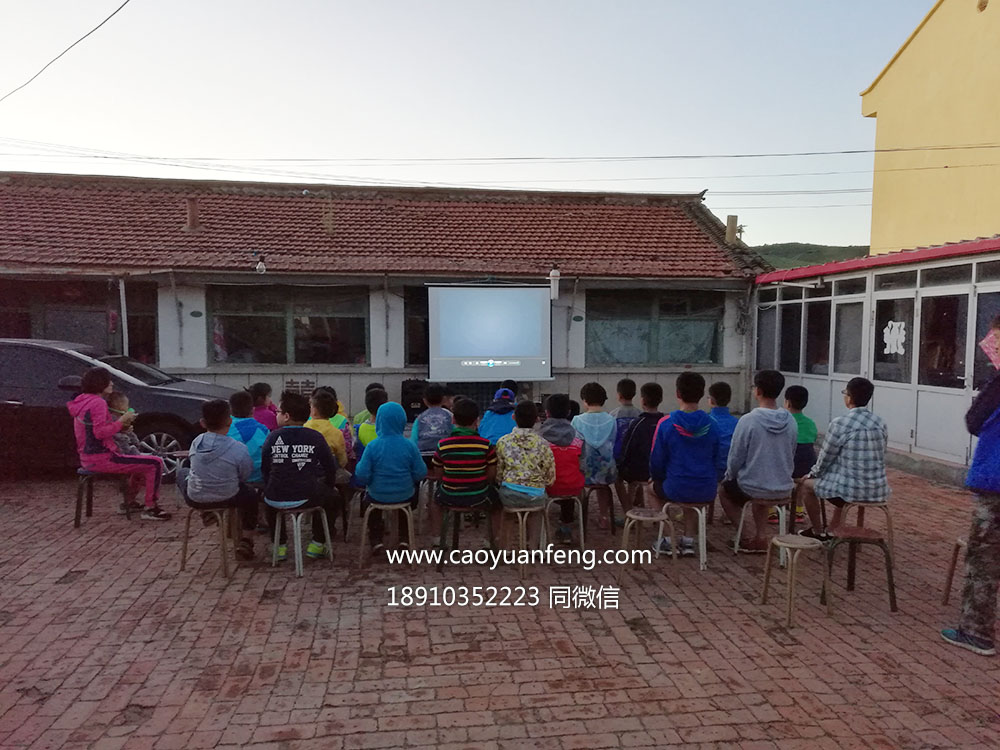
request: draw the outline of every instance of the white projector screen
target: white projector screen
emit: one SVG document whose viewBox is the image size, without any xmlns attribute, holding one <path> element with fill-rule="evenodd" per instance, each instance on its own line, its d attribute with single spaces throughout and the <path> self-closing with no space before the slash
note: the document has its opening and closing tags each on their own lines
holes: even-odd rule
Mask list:
<svg viewBox="0 0 1000 750">
<path fill-rule="evenodd" d="M 429 286 L 428 291 L 429 315 L 429 375 L 431 380 L 441 382 L 475 382 L 498 381 L 509 378 L 520 381 L 551 380 L 551 306 L 549 286 Z"/>
</svg>

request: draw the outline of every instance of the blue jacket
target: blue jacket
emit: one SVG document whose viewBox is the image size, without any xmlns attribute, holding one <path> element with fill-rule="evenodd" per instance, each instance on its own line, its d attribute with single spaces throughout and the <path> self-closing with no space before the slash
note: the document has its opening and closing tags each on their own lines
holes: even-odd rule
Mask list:
<svg viewBox="0 0 1000 750">
<path fill-rule="evenodd" d="M 426 476 L 427 468 L 415 444 L 403 436 L 407 415 L 401 405 L 394 402 L 387 402 L 380 407 L 377 413 L 375 426 L 378 437 L 367 445 L 355 470 L 355 475 L 362 486 L 366 486 L 371 499 L 383 503 L 398 503 L 410 500 L 416 492 L 416 484 Z"/>
<path fill-rule="evenodd" d="M 479 436 L 489 439 L 490 443 L 495 445 L 499 438 L 512 432 L 516 425 L 513 412 L 515 407 L 515 403 L 507 401 L 499 404 L 495 402 L 484 414 L 480 421 Z"/>
<path fill-rule="evenodd" d="M 237 418 L 233 417 L 228 436 L 242 443 L 246 446 L 252 462 L 252 469 L 248 481 L 252 483 L 262 482 L 261 467 L 262 448 L 269 432 L 267 427 L 253 418 Z"/>
<path fill-rule="evenodd" d="M 665 496 L 675 502 L 705 503 L 714 500 L 717 490 L 718 475 L 725 468 L 725 460 L 721 453 L 719 430 L 715 421 L 704 411 L 687 412 L 676 410 L 660 421 L 657 427 L 650 456 L 650 476 L 655 481 L 661 483 Z"/>
<path fill-rule="evenodd" d="M 716 406 L 711 409 L 710 417 L 714 420 L 719 431 L 721 449 L 723 457 L 728 457 L 730 446 L 732 441 L 732 437 L 739 419 L 730 413 L 729 407 Z"/>
<path fill-rule="evenodd" d="M 966 422 L 970 433 L 979 436 L 972 463 L 967 474 L 966 486 L 977 492 L 1000 493 L 1000 375 L 996 375 L 983 387 L 966 415 Z"/>
</svg>

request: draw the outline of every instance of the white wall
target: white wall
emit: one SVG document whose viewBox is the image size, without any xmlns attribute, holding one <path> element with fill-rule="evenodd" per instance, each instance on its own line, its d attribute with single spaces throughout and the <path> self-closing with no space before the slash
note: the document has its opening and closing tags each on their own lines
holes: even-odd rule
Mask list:
<svg viewBox="0 0 1000 750">
<path fill-rule="evenodd" d="M 166 369 L 189 368 L 205 368 L 208 364 L 208 348 L 206 295 L 204 286 L 176 286 L 165 285 L 158 288 L 158 335 L 159 365 Z"/>
</svg>

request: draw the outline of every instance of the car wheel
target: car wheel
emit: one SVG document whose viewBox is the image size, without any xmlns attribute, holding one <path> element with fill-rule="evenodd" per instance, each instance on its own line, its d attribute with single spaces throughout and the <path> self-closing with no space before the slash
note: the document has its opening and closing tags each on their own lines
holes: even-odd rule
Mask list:
<svg viewBox="0 0 1000 750">
<path fill-rule="evenodd" d="M 170 454 L 188 449 L 189 440 L 182 430 L 171 424 L 154 424 L 144 426 L 136 431 L 143 452 L 149 454 L 158 456 L 163 460 L 165 469 L 164 480 L 171 483 L 175 480 L 177 469 L 181 460 Z"/>
</svg>

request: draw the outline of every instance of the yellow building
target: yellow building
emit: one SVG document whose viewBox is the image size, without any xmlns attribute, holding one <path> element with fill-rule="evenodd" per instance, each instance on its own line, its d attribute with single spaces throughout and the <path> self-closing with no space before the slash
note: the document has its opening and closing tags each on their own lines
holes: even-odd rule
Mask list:
<svg viewBox="0 0 1000 750">
<path fill-rule="evenodd" d="M 868 89 L 862 93 L 863 116 L 877 118 L 871 242 L 872 255 L 912 248 L 1000 234 L 1000 0 L 939 0 Z"/>
</svg>

